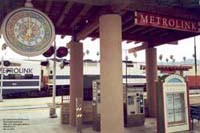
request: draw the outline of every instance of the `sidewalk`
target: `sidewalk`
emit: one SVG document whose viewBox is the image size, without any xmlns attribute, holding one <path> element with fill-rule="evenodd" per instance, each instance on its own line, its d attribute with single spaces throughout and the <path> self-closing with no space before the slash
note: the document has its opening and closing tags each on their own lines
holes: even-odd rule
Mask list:
<svg viewBox="0 0 200 133">
<path fill-rule="evenodd" d="M 0 132 L 3 133 L 51 133 L 76 133 L 76 129 L 75 128 L 70 126 L 71 125 L 62 125 L 60 122 L 60 108 L 57 108 L 57 112 L 58 118 L 49 118 L 49 109 L 47 108 L 43 108 L 41 109 L 18 110 L 16 111 L 12 110 L 8 111 L 0 111 L 0 126 L 1 124 Z M 146 119 L 145 125 L 141 127 L 139 127 L 125 128 L 125 133 L 156 133 L 155 124 L 155 123 L 154 119 Z M 22 123 L 26 123 L 26 125 L 15 125 L 13 130 L 6 130 L 2 128 L 4 128 L 3 121 L 5 121 L 11 119 L 21 120 Z M 94 131 L 93 130 L 90 125 L 84 125 L 83 129 L 83 133 L 98 133 Z M 195 131 L 185 132 L 183 133 L 199 133 L 200 131 L 200 123 L 196 122 L 194 126 Z"/>
<path fill-rule="evenodd" d="M 49 107 L 43 108 L 37 107 L 39 108 L 28 108 L 13 110 L 0 110 L 0 133 L 76 133 L 76 128 L 72 127 L 69 125 L 62 125 L 60 121 L 60 108 L 57 108 L 56 110 L 58 117 L 56 118 L 49 118 Z M 36 105 L 42 105 L 50 103 L 51 99 L 52 98 L 46 98 L 44 99 L 32 99 L 26 100 L 28 99 L 14 100 L 6 100 L 2 103 L 0 103 L 0 107 L 1 109 L 3 105 L 7 107 L 9 107 L 6 105 L 12 105 L 12 104 L 16 106 L 19 105 L 28 105 L 32 102 Z M 156 119 L 146 119 L 145 121 L 145 125 L 140 127 L 125 128 L 125 133 L 156 133 L 155 120 Z M 83 128 L 82 133 L 97 133 L 92 129 L 91 125 L 84 125 Z M 199 133 L 200 131 L 200 124 L 196 120 L 195 123 L 194 127 L 195 131 L 189 131 L 183 133 Z M 60 98 L 59 97 L 55 100 L 59 103 Z"/>
</svg>

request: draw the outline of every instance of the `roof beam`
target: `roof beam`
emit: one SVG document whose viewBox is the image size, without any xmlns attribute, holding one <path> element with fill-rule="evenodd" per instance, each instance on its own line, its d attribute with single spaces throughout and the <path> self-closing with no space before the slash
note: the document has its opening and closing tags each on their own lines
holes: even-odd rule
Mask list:
<svg viewBox="0 0 200 133">
<path fill-rule="evenodd" d="M 183 8 L 173 7 L 168 7 L 162 6 L 155 2 L 150 2 L 149 4 L 148 0 L 144 0 L 142 1 L 146 1 L 146 2 L 142 2 L 140 1 L 139 3 L 137 0 L 133 0 L 135 1 L 132 1 L 130 5 L 127 8 L 126 6 L 126 10 L 132 11 L 141 10 L 153 13 L 156 13 L 157 15 L 158 12 L 164 15 L 170 15 L 175 17 L 179 17 L 181 16 L 182 18 L 191 19 L 197 20 L 199 18 L 199 14 L 195 13 Z"/>
<path fill-rule="evenodd" d="M 134 41 L 130 40 L 126 40 L 127 45 L 128 43 L 132 43 Z"/>
<path fill-rule="evenodd" d="M 71 23 L 70 27 L 72 28 L 84 17 L 91 8 L 91 5 L 85 5 L 77 17 L 75 17 L 75 20 Z"/>
<path fill-rule="evenodd" d="M 66 1 L 79 3 L 86 4 L 95 5 L 99 6 L 108 5 L 110 2 L 110 0 L 64 0 Z"/>
<path fill-rule="evenodd" d="M 141 42 L 141 41 L 135 41 L 134 44 L 142 43 Z"/>
<path fill-rule="evenodd" d="M 92 20 L 88 20 L 88 22 L 76 35 L 76 39 L 77 41 L 85 39 L 87 37 L 92 33 L 99 28 L 99 17 L 103 12 L 104 14 L 104 11 L 105 7 L 103 7 L 99 12 L 98 11 L 94 17 L 91 18 L 93 18 Z M 96 34 L 98 33 L 93 33 L 96 35 L 92 37 L 97 37 Z"/>
<path fill-rule="evenodd" d="M 94 41 L 98 38 L 94 37 L 93 37 L 92 36 L 91 41 Z"/>
<path fill-rule="evenodd" d="M 130 5 L 131 1 L 129 0 L 110 0 L 110 4 L 112 8 L 113 11 L 117 13 L 122 13 L 126 11 L 124 9 L 128 7 Z"/>
<path fill-rule="evenodd" d="M 123 33 L 122 36 L 123 40 L 131 40 L 135 41 L 146 42 L 147 41 L 148 43 L 149 39 L 151 39 L 150 36 L 146 35 L 137 34 L 133 34 Z"/>
<path fill-rule="evenodd" d="M 173 45 L 178 45 L 178 39 L 177 41 L 174 41 L 167 43 Z"/>
<path fill-rule="evenodd" d="M 147 43 L 143 43 L 142 45 L 134 48 L 128 49 L 129 54 L 130 53 L 133 53 L 138 51 L 146 49 L 148 46 L 148 44 Z"/>
<path fill-rule="evenodd" d="M 143 34 L 149 34 L 151 32 L 155 31 L 156 29 L 152 27 L 148 29 L 146 29 L 146 30 L 141 33 Z"/>
<path fill-rule="evenodd" d="M 99 6 L 116 5 L 123 5 L 123 7 L 125 7 L 131 3 L 133 1 L 129 0 L 66 0 L 64 1 L 75 2 L 85 4 L 87 4 Z M 120 9 L 116 7 L 115 9 L 119 10 Z M 139 0 L 142 1 L 144 0 Z M 123 9 L 122 7 L 121 9 Z"/>
<path fill-rule="evenodd" d="M 169 35 L 166 35 L 162 37 L 158 36 L 158 37 L 150 41 L 152 42 L 150 42 L 153 46 L 157 46 L 168 43 L 175 41 L 181 40 L 182 39 L 187 38 L 198 35 L 197 33 L 189 33 L 189 32 L 184 34 L 179 32 L 176 32 L 172 34 L 171 32 Z"/>
<path fill-rule="evenodd" d="M 76 35 L 76 39 L 77 41 L 80 40 L 84 39 L 99 27 L 99 19 L 95 19 L 94 21 L 90 23 L 91 22 L 87 23 L 89 24 L 87 25 Z"/>
<path fill-rule="evenodd" d="M 124 25 L 130 21 L 132 20 L 134 25 L 134 20 L 133 16 L 130 15 L 130 17 L 129 15 L 127 19 L 126 15 L 124 19 L 122 15 L 122 23 L 123 21 L 122 25 Z"/>
<path fill-rule="evenodd" d="M 149 33 L 150 36 L 157 36 L 163 33 L 168 32 L 170 32 L 160 28 L 158 30 L 158 28 L 153 32 Z"/>
<path fill-rule="evenodd" d="M 132 24 L 122 29 L 122 32 L 124 32 L 136 26 L 137 25 Z"/>
<path fill-rule="evenodd" d="M 64 9 L 61 14 L 56 24 L 56 26 L 58 26 L 62 24 L 64 20 L 65 16 L 69 11 L 71 8 L 73 4 L 73 2 L 69 2 L 65 5 Z"/>
<path fill-rule="evenodd" d="M 148 27 L 143 26 L 145 27 L 141 27 L 134 30 L 129 33 L 134 34 L 138 32 L 142 31 Z"/>
<path fill-rule="evenodd" d="M 53 1 L 48 1 L 45 8 L 45 12 L 48 13 L 50 12 L 51 7 L 53 3 Z"/>
</svg>

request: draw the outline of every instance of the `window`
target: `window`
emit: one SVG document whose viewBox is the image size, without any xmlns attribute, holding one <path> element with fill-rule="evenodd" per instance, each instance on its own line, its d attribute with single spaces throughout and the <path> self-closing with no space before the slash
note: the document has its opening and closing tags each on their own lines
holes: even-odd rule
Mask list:
<svg viewBox="0 0 200 133">
<path fill-rule="evenodd" d="M 21 74 L 8 74 L 8 79 L 21 79 L 22 78 Z"/>
<path fill-rule="evenodd" d="M 128 96 L 128 105 L 130 105 L 134 104 L 134 96 Z"/>
<path fill-rule="evenodd" d="M 21 79 L 22 78 L 21 74 L 15 74 L 15 79 Z"/>
<path fill-rule="evenodd" d="M 186 122 L 185 112 L 185 108 L 184 93 L 168 93 L 166 96 L 167 112 L 167 118 L 168 126 L 170 126 L 176 124 L 182 124 Z"/>
<path fill-rule="evenodd" d="M 33 74 L 25 74 L 25 79 L 33 79 Z"/>
<path fill-rule="evenodd" d="M 8 79 L 15 79 L 15 75 L 13 74 L 8 74 Z"/>
</svg>

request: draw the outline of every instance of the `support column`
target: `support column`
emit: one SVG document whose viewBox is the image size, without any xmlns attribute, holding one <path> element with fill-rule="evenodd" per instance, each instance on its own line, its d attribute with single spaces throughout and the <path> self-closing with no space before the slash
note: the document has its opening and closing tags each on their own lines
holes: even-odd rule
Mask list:
<svg viewBox="0 0 200 133">
<path fill-rule="evenodd" d="M 78 42 L 73 42 L 73 41 L 68 44 L 70 49 L 70 97 L 69 114 L 69 122 L 71 126 L 76 126 L 76 98 L 78 97 L 82 97 L 83 99 L 83 44 Z"/>
<path fill-rule="evenodd" d="M 157 80 L 157 49 L 155 48 L 147 48 L 146 51 L 146 71 L 147 87 L 147 100 L 149 116 L 151 117 L 155 117 L 156 116 L 155 111 L 156 111 L 155 109 L 155 105 L 156 101 L 154 100 L 156 100 L 155 95 L 156 86 L 155 85 L 155 80 Z"/>
<path fill-rule="evenodd" d="M 122 38 L 122 30 L 121 17 L 118 15 L 112 14 L 108 14 L 110 15 L 104 15 L 100 17 L 100 71 L 101 77 L 100 75 L 101 89 L 101 122 L 101 133 L 124 133 L 123 111 L 123 96 L 122 75 L 122 48 L 121 44 Z"/>
</svg>

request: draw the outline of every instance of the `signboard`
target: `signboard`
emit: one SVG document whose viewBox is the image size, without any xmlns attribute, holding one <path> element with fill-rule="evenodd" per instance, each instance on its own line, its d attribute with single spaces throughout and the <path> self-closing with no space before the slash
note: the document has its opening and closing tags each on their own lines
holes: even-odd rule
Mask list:
<svg viewBox="0 0 200 133">
<path fill-rule="evenodd" d="M 161 15 L 157 14 L 150 13 L 138 11 L 135 11 L 135 24 L 138 25 L 150 26 L 155 27 L 169 29 L 179 30 L 183 31 L 194 32 L 198 32 L 200 31 L 199 26 L 199 21 L 192 20 L 188 19 L 178 18 L 166 16 Z"/>
<path fill-rule="evenodd" d="M 177 75 L 173 75 L 167 76 L 165 75 L 159 79 L 158 85 L 157 96 L 157 102 L 158 100 L 157 107 L 157 115 L 158 113 L 157 119 L 157 123 L 158 133 L 178 132 L 189 130 L 189 113 L 188 109 L 189 109 L 188 95 L 186 83 L 184 79 L 181 76 Z"/>
</svg>

